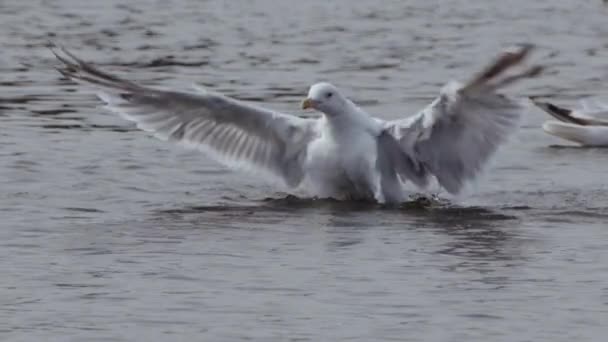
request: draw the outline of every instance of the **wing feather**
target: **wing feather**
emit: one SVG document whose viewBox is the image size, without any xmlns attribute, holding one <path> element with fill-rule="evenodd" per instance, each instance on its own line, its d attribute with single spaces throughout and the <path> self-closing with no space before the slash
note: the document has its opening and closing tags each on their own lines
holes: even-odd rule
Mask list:
<svg viewBox="0 0 608 342">
<path fill-rule="evenodd" d="M 197 94 L 161 90 L 142 86 L 107 73 L 96 68 L 63 49 L 61 53 L 53 51 L 63 65 L 56 69 L 65 76 L 78 82 L 92 85 L 102 89 L 98 96 L 106 103 L 106 108 L 128 120 L 135 122 L 138 128 L 152 133 L 159 138 L 202 150 L 230 166 L 257 170 L 282 178 L 288 186 L 296 187 L 304 177 L 303 162 L 305 158 L 307 144 L 315 137 L 315 120 L 295 117 L 253 106 L 219 94 L 208 92 Z"/>
<path fill-rule="evenodd" d="M 465 184 L 476 177 L 493 154 L 518 127 L 520 117 L 526 108 L 522 101 L 511 99 L 495 92 L 499 88 L 517 80 L 538 75 L 541 69 L 537 66 L 528 69 L 522 73 L 505 77 L 501 80 L 495 80 L 499 75 L 514 66 L 521 63 L 530 50 L 529 45 L 516 52 L 507 52 L 467 84 L 452 82 L 443 87 L 438 97 L 429 105 L 413 117 L 387 122 L 387 128 L 399 142 L 403 150 L 408 152 L 422 167 L 436 177 L 440 185 L 453 195 L 460 192 Z"/>
<path fill-rule="evenodd" d="M 509 135 L 517 129 L 524 107 L 518 102 L 493 93 L 482 93 L 466 94 L 459 91 L 464 88 L 458 84 L 452 84 L 443 89 L 439 98 L 419 113 L 415 120 L 403 123 L 395 121 L 389 123 L 392 133 L 399 141 L 402 147 L 412 150 L 416 159 L 437 178 L 438 182 L 450 193 L 458 193 L 466 182 L 474 179 L 488 160 Z"/>
</svg>

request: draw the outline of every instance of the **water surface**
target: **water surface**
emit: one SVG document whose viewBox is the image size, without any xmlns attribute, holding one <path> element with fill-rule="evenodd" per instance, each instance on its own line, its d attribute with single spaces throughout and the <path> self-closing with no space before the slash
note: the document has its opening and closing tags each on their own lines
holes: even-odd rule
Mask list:
<svg viewBox="0 0 608 342">
<path fill-rule="evenodd" d="M 0 2 L 0 190 L 0 260 L 3 273 L 0 288 L 0 338 L 4 341 L 242 341 L 603 341 L 608 331 L 608 200 L 606 179 L 608 150 L 553 146 L 561 142 L 540 132 L 544 114 L 531 110 L 517 136 L 498 154 L 482 179 L 463 197 L 451 200 L 452 204 L 427 207 L 410 205 L 391 210 L 368 204 L 297 200 L 253 176 L 228 170 L 203 155 L 160 142 L 99 108 L 99 101 L 53 71 L 54 59 L 45 46 L 57 41 L 104 68 L 149 85 L 187 88 L 193 81 L 229 95 L 302 116 L 297 106 L 311 83 L 326 79 L 336 84 L 371 113 L 387 119 L 410 115 L 431 101 L 445 81 L 468 77 L 506 45 L 527 41 L 538 44 L 537 59 L 548 66 L 548 75 L 511 88 L 511 94 L 551 96 L 568 105 L 580 97 L 605 95 L 608 76 L 608 9 L 598 1 L 368 1 L 196 1 L 192 0 L 87 2 L 34 0 Z"/>
</svg>

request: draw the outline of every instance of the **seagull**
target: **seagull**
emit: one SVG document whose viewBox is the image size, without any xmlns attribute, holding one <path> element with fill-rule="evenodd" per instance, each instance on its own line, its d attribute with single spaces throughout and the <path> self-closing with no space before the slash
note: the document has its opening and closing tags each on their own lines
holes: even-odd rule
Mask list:
<svg viewBox="0 0 608 342">
<path fill-rule="evenodd" d="M 584 146 L 597 147 L 604 146 L 608 146 L 608 106 L 597 101 L 587 100 L 581 101 L 582 107 L 574 110 L 558 106 L 548 102 L 539 101 L 535 98 L 531 98 L 532 102 L 538 107 L 559 121 L 548 121 L 543 124 L 543 130 L 547 133 L 578 144 Z"/>
<path fill-rule="evenodd" d="M 409 197 L 405 187 L 408 182 L 424 190 L 434 178 L 449 194 L 458 194 L 468 182 L 476 178 L 491 156 L 519 126 L 519 120 L 525 108 L 522 101 L 511 99 L 495 91 L 520 79 L 535 77 L 542 67 L 534 66 L 508 76 L 505 72 L 521 64 L 531 51 L 533 45 L 522 45 L 514 49 L 505 50 L 487 67 L 466 83 L 450 82 L 441 89 L 439 96 L 420 112 L 412 116 L 388 121 L 373 117 L 346 97 L 335 85 L 323 82 L 312 85 L 301 105 L 301 109 L 313 109 L 323 114 L 316 118 L 304 118 L 279 112 L 237 100 L 219 93 L 198 88 L 191 92 L 168 91 L 145 86 L 107 73 L 82 60 L 64 48 L 50 48 L 60 63 L 56 68 L 66 78 L 95 87 L 99 98 L 106 104 L 106 108 L 135 123 L 137 127 L 161 139 L 200 150 L 226 166 L 266 175 L 275 182 L 280 182 L 291 191 L 302 191 L 313 198 L 331 198 L 339 200 L 363 200 L 386 204 L 399 204 Z"/>
</svg>

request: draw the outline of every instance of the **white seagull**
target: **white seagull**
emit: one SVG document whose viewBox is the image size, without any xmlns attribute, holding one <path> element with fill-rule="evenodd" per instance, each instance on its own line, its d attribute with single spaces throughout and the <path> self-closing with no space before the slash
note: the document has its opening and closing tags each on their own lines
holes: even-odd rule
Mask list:
<svg viewBox="0 0 608 342">
<path fill-rule="evenodd" d="M 593 147 L 608 146 L 608 106 L 596 101 L 581 101 L 582 108 L 573 110 L 558 106 L 548 102 L 538 101 L 532 97 L 532 102 L 541 109 L 559 121 L 548 121 L 543 124 L 543 130 L 550 134 L 583 146 L 589 146 Z"/>
<path fill-rule="evenodd" d="M 153 133 L 156 137 L 199 149 L 228 166 L 262 172 L 283 183 L 294 192 L 304 190 L 307 195 L 323 198 L 369 200 L 385 203 L 400 203 L 408 198 L 404 185 L 408 180 L 420 188 L 425 188 L 433 177 L 451 194 L 457 194 L 468 181 L 473 180 L 496 149 L 518 126 L 520 117 L 525 108 L 523 102 L 511 99 L 496 93 L 497 89 L 520 79 L 536 76 L 541 68 L 537 66 L 509 76 L 505 75 L 505 71 L 521 64 L 532 48 L 529 44 L 515 50 L 502 52 L 495 61 L 467 83 L 449 82 L 433 102 L 416 115 L 402 119 L 386 121 L 373 117 L 347 98 L 334 86 L 328 83 L 317 83 L 311 86 L 302 107 L 315 109 L 323 114 L 317 118 L 300 118 L 239 101 L 221 94 L 203 90 L 191 93 L 161 90 L 144 86 L 104 72 L 83 61 L 64 49 L 53 52 L 62 64 L 57 70 L 67 78 L 99 87 L 98 97 L 106 103 L 108 109 L 135 123 L 139 129 Z"/>
</svg>

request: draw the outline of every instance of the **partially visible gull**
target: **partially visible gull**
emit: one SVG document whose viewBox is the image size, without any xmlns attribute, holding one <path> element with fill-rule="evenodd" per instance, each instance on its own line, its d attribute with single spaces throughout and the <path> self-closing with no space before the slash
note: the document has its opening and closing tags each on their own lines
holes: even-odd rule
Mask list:
<svg viewBox="0 0 608 342">
<path fill-rule="evenodd" d="M 553 103 L 539 101 L 533 98 L 532 101 L 535 105 L 559 121 L 548 121 L 543 124 L 543 130 L 550 134 L 575 143 L 585 146 L 608 146 L 608 106 L 600 102 L 588 100 L 581 101 L 582 105 L 580 109 L 569 109 L 552 104 Z"/>
<path fill-rule="evenodd" d="M 519 125 L 519 119 L 525 108 L 524 102 L 508 98 L 495 91 L 518 80 L 536 76 L 541 69 L 538 65 L 507 76 L 504 72 L 521 64 L 531 51 L 530 44 L 503 52 L 486 68 L 466 83 L 449 82 L 433 102 L 417 114 L 406 118 L 386 121 L 373 117 L 347 98 L 334 86 L 325 82 L 312 85 L 302 105 L 303 109 L 314 109 L 324 114 L 317 118 L 302 118 L 267 109 L 206 90 L 189 93 L 154 89 L 104 72 L 64 50 L 52 50 L 62 65 L 56 69 L 67 78 L 99 88 L 98 95 L 108 109 L 135 123 L 140 129 L 150 132 L 159 138 L 199 149 L 228 166 L 263 173 L 284 184 L 291 190 L 322 198 L 370 200 L 382 203 L 399 203 L 409 198 L 404 186 L 408 181 L 424 189 L 434 177 L 442 187 L 454 195 L 477 176 L 492 154 Z"/>
</svg>

